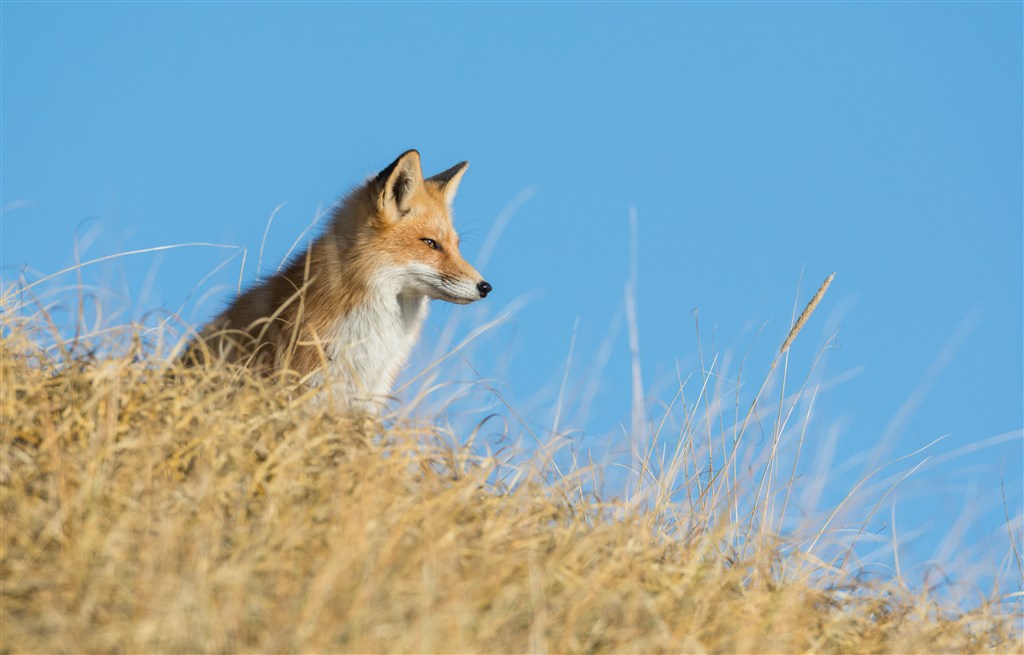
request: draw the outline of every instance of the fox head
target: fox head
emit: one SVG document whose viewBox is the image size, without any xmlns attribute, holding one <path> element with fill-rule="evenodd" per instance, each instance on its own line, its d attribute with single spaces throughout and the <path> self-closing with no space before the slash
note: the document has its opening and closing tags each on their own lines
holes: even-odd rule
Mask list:
<svg viewBox="0 0 1024 655">
<path fill-rule="evenodd" d="M 384 259 L 390 276 L 397 283 L 401 293 L 413 294 L 460 304 L 467 304 L 487 296 L 493 287 L 460 254 L 458 237 L 451 218 L 451 206 L 468 163 L 462 162 L 443 172 L 426 179 L 422 176 L 419 153 L 411 149 L 400 156 L 368 183 L 372 227 L 369 246 L 375 257 Z"/>
</svg>

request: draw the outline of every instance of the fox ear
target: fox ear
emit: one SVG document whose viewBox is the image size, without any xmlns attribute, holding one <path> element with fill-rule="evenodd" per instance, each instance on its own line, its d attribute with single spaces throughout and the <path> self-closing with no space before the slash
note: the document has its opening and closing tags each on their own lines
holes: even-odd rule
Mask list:
<svg viewBox="0 0 1024 655">
<path fill-rule="evenodd" d="M 463 174 L 468 167 L 468 161 L 463 161 L 447 170 L 431 177 L 427 180 L 435 185 L 443 192 L 445 203 L 451 207 Z"/>
<path fill-rule="evenodd" d="M 377 175 L 374 181 L 374 188 L 376 189 L 378 210 L 384 213 L 399 214 L 408 210 L 411 205 L 412 196 L 423 184 L 419 153 L 415 150 L 409 150 L 401 155 L 386 168 Z"/>
</svg>

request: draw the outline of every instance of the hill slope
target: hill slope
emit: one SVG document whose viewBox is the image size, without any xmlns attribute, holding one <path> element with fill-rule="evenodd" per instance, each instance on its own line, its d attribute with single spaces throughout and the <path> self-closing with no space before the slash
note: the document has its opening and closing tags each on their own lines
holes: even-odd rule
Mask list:
<svg viewBox="0 0 1024 655">
<path fill-rule="evenodd" d="M 898 580 L 866 584 L 812 560 L 770 533 L 743 534 L 731 521 L 662 507 L 657 512 L 595 498 L 571 477 L 553 480 L 523 470 L 514 487 L 503 483 L 496 461 L 436 427 L 345 416 L 299 393 L 235 372 L 174 371 L 147 357 L 63 355 L 51 360 L 16 326 L 7 324 L 0 359 L 2 530 L 0 649 L 4 652 L 279 652 L 378 651 L 559 652 L 1022 652 L 1013 617 L 988 604 L 967 614 L 947 610 L 924 594 L 907 592 Z"/>
</svg>

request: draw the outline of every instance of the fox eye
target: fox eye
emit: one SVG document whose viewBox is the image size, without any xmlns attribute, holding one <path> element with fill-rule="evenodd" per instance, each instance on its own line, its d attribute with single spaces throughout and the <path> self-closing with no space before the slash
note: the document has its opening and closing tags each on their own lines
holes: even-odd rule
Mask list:
<svg viewBox="0 0 1024 655">
<path fill-rule="evenodd" d="M 425 243 L 429 247 L 434 250 L 441 251 L 442 249 L 438 243 L 434 240 L 429 238 L 421 238 L 421 241 Z"/>
</svg>

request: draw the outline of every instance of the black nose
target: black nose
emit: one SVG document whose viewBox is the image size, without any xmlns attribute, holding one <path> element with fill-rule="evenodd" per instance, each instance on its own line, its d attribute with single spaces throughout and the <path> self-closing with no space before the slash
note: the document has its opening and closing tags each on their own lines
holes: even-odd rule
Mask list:
<svg viewBox="0 0 1024 655">
<path fill-rule="evenodd" d="M 477 284 L 477 288 L 480 294 L 481 298 L 486 297 L 491 290 L 492 292 L 492 285 L 485 281 L 481 281 L 481 282 Z"/>
</svg>

